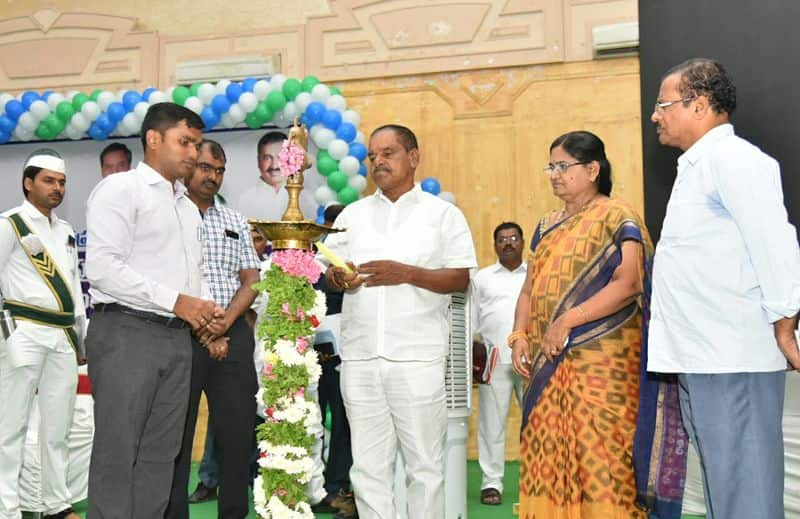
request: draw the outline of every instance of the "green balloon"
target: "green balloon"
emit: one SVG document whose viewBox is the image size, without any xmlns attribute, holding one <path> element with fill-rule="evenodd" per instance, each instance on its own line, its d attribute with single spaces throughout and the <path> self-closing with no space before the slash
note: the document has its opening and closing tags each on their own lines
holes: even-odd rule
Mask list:
<svg viewBox="0 0 800 519">
<path fill-rule="evenodd" d="M 342 95 L 342 93 L 340 89 L 334 86 L 330 86 L 329 89 L 331 95 Z"/>
<path fill-rule="evenodd" d="M 322 159 L 323 157 L 332 158 L 327 150 L 323 149 L 320 149 L 317 154 L 317 159 L 318 161 Z"/>
<path fill-rule="evenodd" d="M 189 89 L 190 91 L 192 96 L 197 96 L 198 94 L 199 89 L 202 84 L 202 83 L 197 82 L 190 85 Z"/>
<path fill-rule="evenodd" d="M 183 106 L 186 100 L 192 95 L 190 90 L 184 86 L 179 86 L 174 89 L 172 93 L 173 101 L 177 104 Z"/>
<path fill-rule="evenodd" d="M 79 93 L 74 96 L 72 100 L 72 104 L 75 110 L 76 111 L 80 111 L 82 106 L 88 101 L 90 100 L 89 96 L 83 93 Z"/>
<path fill-rule="evenodd" d="M 259 117 L 255 111 L 248 113 L 245 119 L 245 122 L 248 127 L 252 129 L 256 129 L 260 128 L 263 124 L 262 120 Z"/>
<path fill-rule="evenodd" d="M 282 87 L 282 91 L 285 96 L 287 100 L 294 100 L 298 94 L 302 92 L 302 85 L 300 81 L 294 78 L 290 78 L 285 81 Z"/>
<path fill-rule="evenodd" d="M 359 192 L 354 188 L 348 185 L 338 191 L 338 200 L 341 204 L 346 206 L 355 201 L 359 199 Z"/>
<path fill-rule="evenodd" d="M 260 101 L 255 110 L 250 114 L 255 114 L 261 122 L 260 126 L 269 121 L 273 118 L 274 114 L 268 105 L 266 101 Z"/>
<path fill-rule="evenodd" d="M 64 123 L 54 114 L 49 114 L 42 122 L 46 127 L 50 133 L 56 136 L 64 129 Z"/>
<path fill-rule="evenodd" d="M 346 174 L 342 172 L 337 170 L 330 173 L 327 177 L 327 182 L 329 187 L 334 190 L 338 192 L 344 188 L 348 185 L 348 178 Z"/>
<path fill-rule="evenodd" d="M 281 110 L 285 107 L 287 102 L 286 98 L 282 92 L 277 91 L 273 91 L 268 94 L 266 99 L 267 105 L 273 113 Z"/>
<path fill-rule="evenodd" d="M 96 89 L 90 94 L 89 99 L 96 102 L 97 101 L 99 96 L 103 91 L 102 89 Z"/>
<path fill-rule="evenodd" d="M 50 140 L 54 137 L 44 121 L 42 121 L 39 125 L 35 131 L 35 135 L 42 140 Z"/>
<path fill-rule="evenodd" d="M 303 91 L 307 92 L 311 92 L 314 86 L 320 83 L 319 79 L 313 75 L 309 75 L 303 79 L 302 84 Z"/>
<path fill-rule="evenodd" d="M 338 170 L 338 162 L 336 161 L 328 155 L 320 157 L 318 154 L 317 165 L 317 171 L 323 176 L 328 176 L 332 173 Z"/>
<path fill-rule="evenodd" d="M 65 123 L 68 123 L 74 114 L 75 110 L 72 104 L 67 101 L 63 101 L 58 104 L 56 108 L 55 113 L 58 118 Z"/>
</svg>

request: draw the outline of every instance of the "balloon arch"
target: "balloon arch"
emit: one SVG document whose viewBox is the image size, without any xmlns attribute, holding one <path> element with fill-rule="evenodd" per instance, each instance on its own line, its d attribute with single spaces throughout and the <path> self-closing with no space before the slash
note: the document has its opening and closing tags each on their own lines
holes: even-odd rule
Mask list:
<svg viewBox="0 0 800 519">
<path fill-rule="evenodd" d="M 164 92 L 151 87 L 141 92 L 130 90 L 112 91 L 97 89 L 89 94 L 73 90 L 66 93 L 26 91 L 17 96 L 6 93 L 0 94 L 0 143 L 64 139 L 79 140 L 89 138 L 100 141 L 113 137 L 129 137 L 139 133 L 142 121 L 150 105 L 170 101 L 186 107 L 200 115 L 207 129 L 228 129 L 239 127 L 258 129 L 266 125 L 288 128 L 297 116 L 309 129 L 310 139 L 317 148 L 315 167 L 327 182 L 316 189 L 314 195 L 319 207 L 317 218 L 321 219 L 325 207 L 335 201 L 346 206 L 359 198 L 367 186 L 365 161 L 367 154 L 364 134 L 358 130 L 360 115 L 348 108 L 346 101 L 337 87 L 324 85 L 315 76 L 307 76 L 301 80 L 278 74 L 266 79 L 247 78 L 240 82 L 222 80 L 216 83 L 195 83 L 190 86 L 172 86 Z M 430 177 L 421 182 L 422 189 L 455 204 L 453 193 L 442 192 L 438 179 Z"/>
</svg>

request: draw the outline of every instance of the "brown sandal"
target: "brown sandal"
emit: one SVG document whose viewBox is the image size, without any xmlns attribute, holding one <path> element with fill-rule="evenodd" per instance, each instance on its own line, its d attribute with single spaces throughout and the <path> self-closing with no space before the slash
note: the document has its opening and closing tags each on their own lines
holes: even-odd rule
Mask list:
<svg viewBox="0 0 800 519">
<path fill-rule="evenodd" d="M 485 505 L 490 505 L 494 506 L 502 504 L 502 498 L 501 494 L 497 489 L 493 488 L 486 488 L 481 491 L 481 503 Z"/>
</svg>

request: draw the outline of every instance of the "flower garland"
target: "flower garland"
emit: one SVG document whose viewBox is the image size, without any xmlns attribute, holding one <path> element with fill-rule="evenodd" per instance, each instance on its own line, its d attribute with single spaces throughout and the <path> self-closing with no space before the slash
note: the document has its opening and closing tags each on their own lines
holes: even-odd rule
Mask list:
<svg viewBox="0 0 800 519">
<path fill-rule="evenodd" d="M 305 485 L 311 480 L 313 463 L 310 454 L 315 438 L 309 431 L 321 419 L 318 405 L 305 393 L 309 384 L 319 378 L 321 371 L 311 340 L 326 313 L 325 295 L 311 286 L 321 276 L 321 267 L 315 262 L 313 253 L 300 250 L 280 250 L 273 253 L 262 279 L 254 288 L 269 295 L 257 332 L 260 346 L 264 349 L 263 387 L 256 395 L 257 402 L 264 406 L 266 421 L 256 429 L 260 454 L 259 463 L 260 473 L 254 483 L 255 510 L 259 517 L 266 519 L 313 519 L 314 515 L 306 500 Z"/>
</svg>

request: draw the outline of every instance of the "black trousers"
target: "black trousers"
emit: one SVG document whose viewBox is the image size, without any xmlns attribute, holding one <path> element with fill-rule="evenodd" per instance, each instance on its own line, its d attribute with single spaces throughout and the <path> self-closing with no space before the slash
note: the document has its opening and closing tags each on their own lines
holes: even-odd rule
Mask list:
<svg viewBox="0 0 800 519">
<path fill-rule="evenodd" d="M 253 331 L 244 319 L 240 317 L 226 334 L 229 338 L 229 354 L 222 362 L 211 359 L 206 348 L 193 338 L 192 342 L 193 356 L 189 405 L 180 453 L 177 459 L 169 506 L 165 515 L 166 519 L 189 519 L 188 486 L 193 441 L 201 392 L 205 391 L 209 406 L 209 424 L 213 432 L 219 468 L 218 518 L 223 519 L 242 519 L 248 516 L 248 488 L 250 480 L 250 462 L 256 411 L 255 394 L 257 390 L 257 382 L 253 358 L 254 346 Z"/>
<path fill-rule="evenodd" d="M 335 493 L 340 490 L 349 491 L 350 487 L 349 471 L 352 465 L 352 455 L 349 424 L 346 415 L 340 388 L 340 373 L 336 368 L 341 362 L 339 356 L 334 356 L 321 361 L 322 373 L 319 380 L 319 401 L 323 423 L 324 423 L 326 406 L 330 408 L 332 421 L 331 428 L 331 435 L 328 458 L 325 470 L 325 490 L 329 493 Z"/>
</svg>

